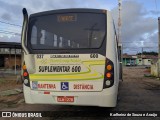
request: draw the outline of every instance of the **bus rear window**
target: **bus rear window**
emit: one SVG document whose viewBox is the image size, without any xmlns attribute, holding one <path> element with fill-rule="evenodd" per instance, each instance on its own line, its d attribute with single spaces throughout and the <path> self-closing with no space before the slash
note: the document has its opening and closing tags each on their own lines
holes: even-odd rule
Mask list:
<svg viewBox="0 0 160 120">
<path fill-rule="evenodd" d="M 106 15 L 104 14 L 90 13 L 66 13 L 64 14 L 55 14 L 42 16 L 34 17 L 30 18 L 29 24 L 28 35 L 29 44 L 31 45 L 32 49 L 41 49 L 39 50 L 46 49 L 70 49 L 91 48 L 100 48 L 100 47 L 102 43 L 105 38 L 106 30 Z"/>
</svg>

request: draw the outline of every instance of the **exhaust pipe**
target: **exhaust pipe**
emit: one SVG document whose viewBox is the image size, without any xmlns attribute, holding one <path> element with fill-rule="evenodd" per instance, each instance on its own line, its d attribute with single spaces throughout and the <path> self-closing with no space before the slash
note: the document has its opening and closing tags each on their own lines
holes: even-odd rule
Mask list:
<svg viewBox="0 0 160 120">
<path fill-rule="evenodd" d="M 25 53 L 25 54 L 29 54 L 28 50 L 25 45 L 26 38 L 26 34 L 28 27 L 28 14 L 26 8 L 23 8 L 22 13 L 23 11 L 23 19 L 24 17 L 22 30 L 21 37 L 21 41 L 22 47 Z"/>
</svg>

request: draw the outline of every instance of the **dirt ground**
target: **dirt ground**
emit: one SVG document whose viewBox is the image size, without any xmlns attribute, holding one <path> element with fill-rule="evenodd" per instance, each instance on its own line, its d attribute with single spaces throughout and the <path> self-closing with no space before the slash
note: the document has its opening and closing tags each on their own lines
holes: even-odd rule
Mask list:
<svg viewBox="0 0 160 120">
<path fill-rule="evenodd" d="M 17 80 L 17 77 L 12 75 L 13 76 L 5 77 L 0 77 L 0 91 L 2 91 L 16 88 L 22 87 L 22 83 L 17 83 L 16 78 Z"/>
<path fill-rule="evenodd" d="M 124 80 L 122 84 L 120 84 L 120 90 L 119 92 L 120 96 L 120 100 L 117 107 L 117 110 L 124 111 L 160 111 L 160 80 L 156 78 L 152 77 L 144 77 L 144 74 L 149 74 L 149 70 L 144 67 L 124 67 Z"/>
<path fill-rule="evenodd" d="M 5 74 L 5 76 L 1 76 L 0 79 L 0 110 L 4 108 L 8 108 L 17 107 L 19 102 L 20 100 L 20 102 L 24 99 L 23 94 L 22 92 L 18 94 L 5 95 L 1 95 L 1 93 L 8 91 L 9 93 L 9 91 L 13 91 L 15 89 L 21 89 L 22 91 L 22 83 L 20 82 L 17 83 L 17 76 L 13 75 L 6 76 Z"/>
<path fill-rule="evenodd" d="M 123 82 L 120 82 L 119 91 L 119 98 L 118 103 L 116 108 L 111 108 L 105 109 L 105 111 L 160 111 L 160 80 L 154 77 L 144 77 L 144 74 L 149 74 L 149 70 L 144 67 L 140 67 L 136 66 L 138 67 L 124 67 L 123 72 Z M 67 106 L 49 105 L 39 105 L 35 104 L 33 105 L 29 105 L 24 103 L 23 93 L 20 93 L 20 94 L 8 96 L 0 96 L 0 111 L 63 111 L 69 111 L 70 115 L 73 112 L 78 111 L 82 111 L 90 113 L 89 111 L 97 110 L 101 112 L 102 110 L 103 112 L 104 108 L 94 107 L 71 106 Z M 12 81 L 10 85 L 6 86 L 4 82 L 0 82 L 0 90 L 2 91 L 7 89 L 20 88 L 22 87 L 22 84 L 16 84 L 16 81 Z M 100 119 L 95 117 L 86 118 L 88 117 L 84 118 L 88 120 L 91 119 Z M 65 119 L 66 120 L 66 115 L 65 113 L 61 119 Z M 114 120 L 122 120 L 119 118 L 114 118 Z M 147 120 L 154 119 L 152 118 L 144 118 Z M 135 118 L 138 120 L 142 119 L 143 120 L 142 118 Z M 79 117 L 75 119 L 81 119 L 83 118 Z M 155 118 L 156 120 L 160 119 L 160 118 Z M 102 119 L 107 119 L 103 117 L 102 117 Z M 8 84 L 9 81 L 5 82 Z M 98 111 L 97 114 L 98 116 Z M 70 119 L 69 117 L 68 120 Z M 131 120 L 133 119 L 128 119 Z"/>
</svg>

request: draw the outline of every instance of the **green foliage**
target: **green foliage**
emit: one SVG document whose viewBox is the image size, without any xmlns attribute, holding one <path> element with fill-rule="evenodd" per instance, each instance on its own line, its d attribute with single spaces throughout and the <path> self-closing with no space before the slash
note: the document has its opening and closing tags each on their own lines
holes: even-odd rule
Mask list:
<svg viewBox="0 0 160 120">
<path fill-rule="evenodd" d="M 0 84 L 5 82 L 4 79 L 0 78 Z"/>
<path fill-rule="evenodd" d="M 143 53 L 137 53 L 137 55 L 142 55 L 140 54 L 147 55 L 152 55 L 157 56 L 158 54 L 158 53 L 153 51 L 149 52 L 144 51 Z"/>
</svg>

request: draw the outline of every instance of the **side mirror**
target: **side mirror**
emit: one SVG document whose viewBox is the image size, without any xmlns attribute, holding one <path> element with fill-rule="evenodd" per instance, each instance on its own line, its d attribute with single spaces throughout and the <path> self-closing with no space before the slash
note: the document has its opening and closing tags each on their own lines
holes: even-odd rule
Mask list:
<svg viewBox="0 0 160 120">
<path fill-rule="evenodd" d="M 25 54 L 29 54 L 28 50 L 25 45 L 26 38 L 26 34 L 28 27 L 28 14 L 26 8 L 23 8 L 22 13 L 23 11 L 23 19 L 24 17 L 22 30 L 21 37 L 21 41 L 22 47 L 25 53 Z"/>
</svg>

